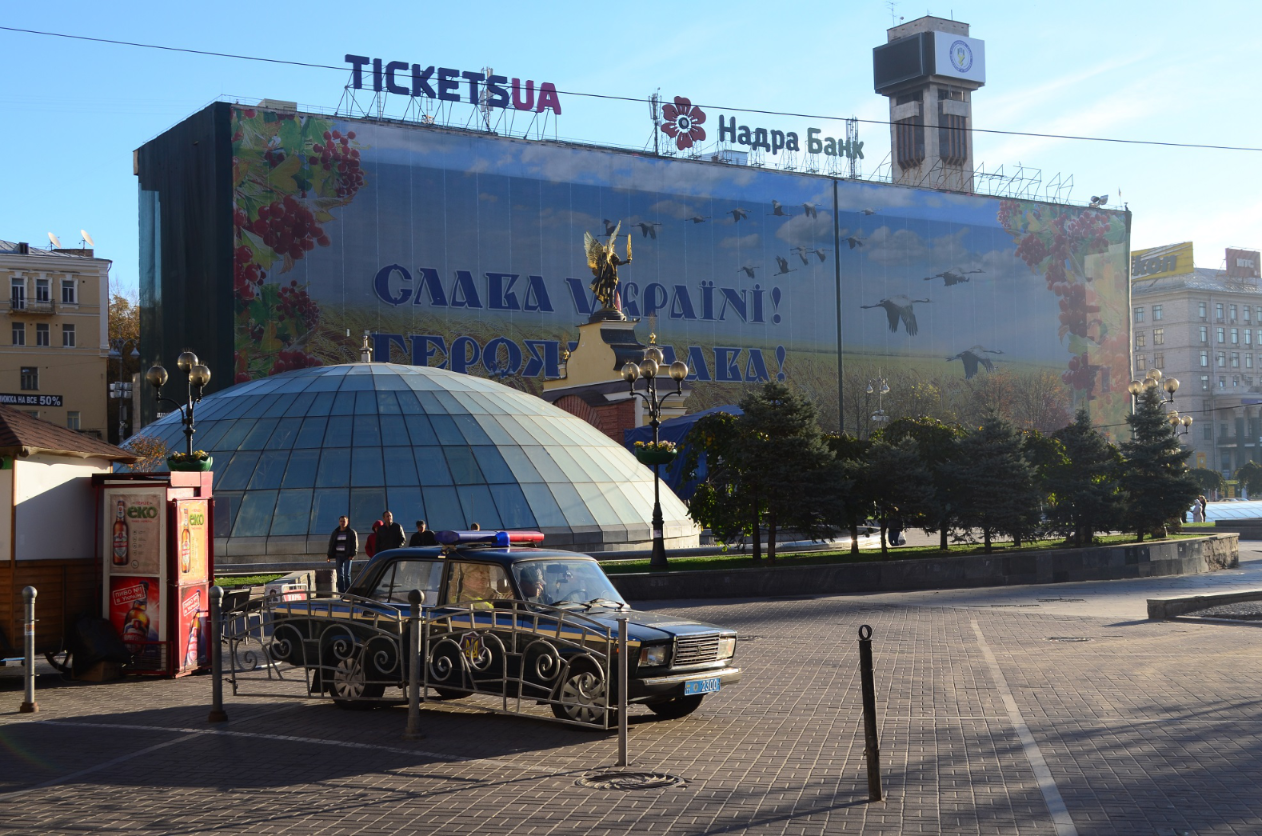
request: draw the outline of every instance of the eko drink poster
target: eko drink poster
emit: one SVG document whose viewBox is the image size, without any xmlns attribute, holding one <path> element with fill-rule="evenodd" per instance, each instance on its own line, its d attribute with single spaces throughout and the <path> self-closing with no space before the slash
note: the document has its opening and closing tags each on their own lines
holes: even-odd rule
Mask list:
<svg viewBox="0 0 1262 836">
<path fill-rule="evenodd" d="M 201 582 L 207 580 L 208 504 L 207 500 L 182 500 L 177 503 L 176 531 L 178 554 L 178 582 L 182 585 Z"/>
<path fill-rule="evenodd" d="M 161 534 L 161 520 L 164 498 L 162 491 L 119 491 L 110 494 L 107 504 L 107 527 L 112 574 L 158 575 L 160 571 L 162 549 Z"/>
<path fill-rule="evenodd" d="M 187 670 L 204 666 L 208 663 L 209 639 L 208 614 L 207 609 L 208 592 L 205 585 L 180 589 L 181 599 L 179 615 L 177 658 L 180 662 L 176 667 L 180 670 Z"/>
<path fill-rule="evenodd" d="M 109 615 L 111 623 L 120 636 L 126 649 L 137 659 L 156 658 L 159 651 L 160 599 L 159 579 L 155 577 L 122 577 L 110 577 Z"/>
</svg>

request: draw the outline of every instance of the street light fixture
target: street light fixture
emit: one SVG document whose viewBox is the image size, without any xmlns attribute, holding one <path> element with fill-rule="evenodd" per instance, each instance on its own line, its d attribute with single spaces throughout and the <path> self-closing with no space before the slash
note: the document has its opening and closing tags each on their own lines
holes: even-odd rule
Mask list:
<svg viewBox="0 0 1262 836">
<path fill-rule="evenodd" d="M 190 351 L 185 351 L 177 358 L 177 367 L 188 376 L 188 399 L 186 405 L 161 396 L 161 388 L 168 380 L 168 373 L 162 365 L 156 364 L 150 368 L 146 375 L 146 379 L 154 389 L 156 401 L 169 403 L 180 412 L 186 440 L 186 454 L 191 457 L 193 450 L 192 437 L 195 432 L 194 421 L 194 407 L 202 398 L 203 389 L 210 382 L 211 372 L 207 366 L 200 363 L 196 355 Z"/>
<path fill-rule="evenodd" d="M 645 350 L 644 359 L 639 365 L 629 361 L 622 367 L 622 376 L 629 385 L 631 395 L 643 399 L 648 410 L 652 429 L 654 446 L 658 444 L 661 419 L 661 408 L 667 397 L 682 396 L 682 383 L 689 373 L 688 364 L 677 360 L 668 367 L 668 374 L 676 385 L 676 390 L 658 395 L 656 381 L 663 362 L 663 354 L 656 345 L 651 345 Z M 664 545 L 664 521 L 660 503 L 660 464 L 654 464 L 654 505 L 652 516 L 653 542 L 650 563 L 650 570 L 664 570 L 668 568 Z M 646 391 L 636 391 L 636 381 L 642 377 L 646 380 Z"/>
<path fill-rule="evenodd" d="M 112 338 L 110 342 L 111 349 L 108 355 L 109 359 L 116 359 L 119 365 L 117 381 L 110 385 L 109 398 L 119 400 L 118 417 L 118 443 L 122 444 L 126 437 L 126 404 L 132 395 L 132 385 L 130 381 L 124 381 L 124 357 L 123 352 L 129 345 L 133 348 L 128 356 L 134 361 L 139 360 L 141 355 L 138 350 L 138 341 L 124 338 Z"/>
<path fill-rule="evenodd" d="M 891 391 L 886 380 L 882 377 L 878 377 L 877 379 L 869 381 L 866 391 L 867 395 L 877 394 L 878 398 L 878 410 L 871 416 L 870 420 L 879 427 L 882 427 L 890 421 L 889 417 L 885 412 L 883 408 L 883 396 Z"/>
</svg>

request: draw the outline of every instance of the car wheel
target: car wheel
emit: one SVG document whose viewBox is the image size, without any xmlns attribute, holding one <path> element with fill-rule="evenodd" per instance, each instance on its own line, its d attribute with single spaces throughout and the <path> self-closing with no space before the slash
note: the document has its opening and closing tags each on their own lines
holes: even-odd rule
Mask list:
<svg viewBox="0 0 1262 836">
<path fill-rule="evenodd" d="M 373 700 L 379 699 L 384 693 L 384 683 L 367 683 L 363 665 L 356 659 L 352 657 L 337 661 L 328 677 L 328 690 L 336 706 L 345 709 L 366 709 L 374 706 Z"/>
<path fill-rule="evenodd" d="M 557 718 L 590 724 L 603 725 L 608 713 L 610 726 L 616 721 L 616 711 L 607 707 L 608 684 L 600 670 L 589 664 L 578 664 L 569 670 L 558 685 L 551 704 L 552 711 Z"/>
<path fill-rule="evenodd" d="M 697 710 L 703 701 L 704 695 L 692 695 L 675 698 L 664 702 L 649 704 L 648 708 L 660 719 L 678 719 L 686 716 Z"/>
</svg>

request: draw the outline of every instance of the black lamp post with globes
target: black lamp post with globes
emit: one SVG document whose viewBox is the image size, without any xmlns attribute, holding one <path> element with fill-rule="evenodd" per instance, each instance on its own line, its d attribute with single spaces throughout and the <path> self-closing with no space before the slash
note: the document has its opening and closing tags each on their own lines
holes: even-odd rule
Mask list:
<svg viewBox="0 0 1262 836">
<path fill-rule="evenodd" d="M 208 367 L 200 362 L 196 355 L 190 351 L 185 351 L 177 358 L 177 368 L 188 376 L 188 397 L 186 405 L 161 396 L 161 389 L 168 379 L 168 374 L 165 368 L 159 364 L 152 366 L 146 374 L 146 380 L 154 387 L 155 399 L 158 403 L 168 403 L 175 407 L 180 413 L 186 440 L 186 455 L 191 458 L 193 453 L 192 437 L 195 432 L 194 421 L 194 410 L 196 403 L 200 402 L 204 388 L 212 377 Z"/>
</svg>

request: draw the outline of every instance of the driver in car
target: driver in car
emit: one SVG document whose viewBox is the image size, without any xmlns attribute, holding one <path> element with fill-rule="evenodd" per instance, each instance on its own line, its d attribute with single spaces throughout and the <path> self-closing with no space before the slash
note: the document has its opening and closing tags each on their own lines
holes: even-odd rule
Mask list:
<svg viewBox="0 0 1262 836">
<path fill-rule="evenodd" d="M 459 603 L 468 603 L 474 608 L 492 608 L 492 601 L 504 599 L 506 595 L 497 590 L 491 580 L 489 566 L 482 564 L 470 564 L 463 567 L 459 597 Z"/>
<path fill-rule="evenodd" d="M 520 587 L 524 600 L 534 603 L 549 603 L 545 598 L 546 587 L 539 569 L 532 567 L 528 567 L 522 571 L 520 579 Z"/>
</svg>

